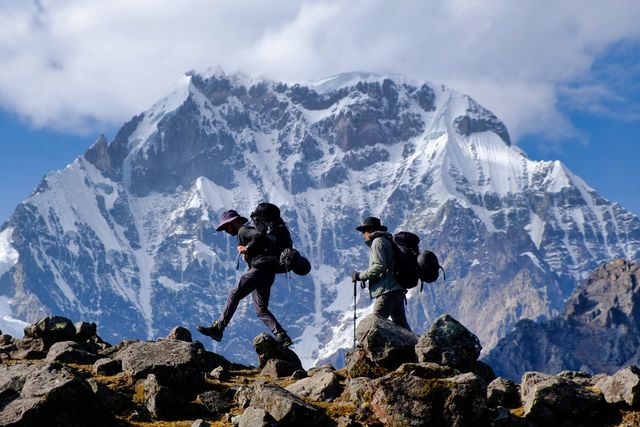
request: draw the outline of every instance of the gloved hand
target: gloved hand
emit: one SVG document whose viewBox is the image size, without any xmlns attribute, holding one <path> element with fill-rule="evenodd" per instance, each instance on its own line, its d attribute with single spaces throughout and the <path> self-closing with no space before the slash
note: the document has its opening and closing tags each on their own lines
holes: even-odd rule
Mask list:
<svg viewBox="0 0 640 427">
<path fill-rule="evenodd" d="M 351 274 L 352 282 L 354 282 L 360 281 L 360 276 L 358 271 L 353 271 L 352 276 Z"/>
</svg>

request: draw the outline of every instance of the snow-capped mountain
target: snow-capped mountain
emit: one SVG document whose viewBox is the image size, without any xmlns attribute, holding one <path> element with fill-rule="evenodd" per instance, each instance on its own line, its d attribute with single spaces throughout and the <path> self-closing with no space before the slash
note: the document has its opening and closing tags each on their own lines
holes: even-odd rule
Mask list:
<svg viewBox="0 0 640 427">
<path fill-rule="evenodd" d="M 166 97 L 124 125 L 111 143 L 102 138 L 64 170 L 50 174 L 0 229 L 0 294 L 11 311 L 7 316 L 30 322 L 51 313 L 98 322 L 105 339 L 164 337 L 175 324 L 194 328 L 218 317 L 229 290 L 243 271 L 236 269 L 235 240 L 215 231 L 221 212 L 232 207 L 247 216 L 258 202 L 267 200 L 280 205 L 298 247 L 314 264 L 310 276 L 277 278 L 269 306 L 293 337 L 296 351 L 308 366 L 319 360 L 336 360 L 352 343 L 353 290 L 349 273 L 367 268 L 367 250 L 355 228 L 366 215 L 379 216 L 392 231 L 411 230 L 422 236 L 422 247 L 436 251 L 447 272 L 447 279 L 409 292 L 407 309 L 413 329 L 421 333 L 440 313 L 450 313 L 480 337 L 485 350 L 492 347 L 520 319 L 555 315 L 578 282 L 600 263 L 616 258 L 640 259 L 640 219 L 616 204 L 605 200 L 559 162 L 535 162 L 511 144 L 505 124 L 471 98 L 443 86 L 412 81 L 404 77 L 356 73 L 342 74 L 318 82 L 290 84 L 216 72 L 186 74 Z M 265 329 L 245 300 L 215 351 L 252 364 L 251 338 Z M 359 318 L 372 308 L 367 292 L 358 291 Z"/>
</svg>

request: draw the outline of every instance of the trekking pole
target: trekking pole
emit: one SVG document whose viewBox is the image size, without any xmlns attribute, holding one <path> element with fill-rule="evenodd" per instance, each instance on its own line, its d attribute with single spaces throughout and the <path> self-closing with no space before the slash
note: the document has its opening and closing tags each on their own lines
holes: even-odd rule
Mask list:
<svg viewBox="0 0 640 427">
<path fill-rule="evenodd" d="M 357 317 L 356 312 L 357 292 L 357 281 L 354 280 L 353 283 L 354 306 L 353 327 L 353 348 L 355 351 L 356 343 L 356 321 Z"/>
</svg>

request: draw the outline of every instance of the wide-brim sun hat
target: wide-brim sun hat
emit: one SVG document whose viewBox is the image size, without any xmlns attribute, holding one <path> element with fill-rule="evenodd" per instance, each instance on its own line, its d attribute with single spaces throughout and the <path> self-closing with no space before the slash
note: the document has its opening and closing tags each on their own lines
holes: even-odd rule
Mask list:
<svg viewBox="0 0 640 427">
<path fill-rule="evenodd" d="M 222 230 L 226 224 L 227 224 L 233 221 L 238 218 L 240 218 L 241 219 L 243 224 L 249 221 L 248 220 L 248 219 L 239 215 L 236 210 L 227 210 L 221 215 L 220 222 L 217 228 L 216 229 L 218 232 Z"/>
<path fill-rule="evenodd" d="M 387 231 L 388 229 L 387 227 L 381 224 L 381 219 L 374 217 L 368 217 L 363 220 L 363 222 L 360 226 L 356 227 L 356 231 L 363 232 L 367 230 L 378 231 Z"/>
</svg>

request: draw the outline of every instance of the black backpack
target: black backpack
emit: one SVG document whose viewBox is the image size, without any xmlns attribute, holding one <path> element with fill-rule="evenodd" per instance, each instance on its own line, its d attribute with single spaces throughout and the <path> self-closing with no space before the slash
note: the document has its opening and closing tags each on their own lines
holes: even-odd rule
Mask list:
<svg viewBox="0 0 640 427">
<path fill-rule="evenodd" d="M 411 289 L 417 286 L 418 282 L 434 283 L 439 277 L 439 271 L 443 270 L 443 276 L 446 281 L 446 276 L 443 269 L 439 264 L 437 257 L 433 252 L 426 250 L 420 253 L 419 246 L 420 238 L 412 232 L 401 231 L 393 235 L 391 241 L 394 252 L 394 260 L 393 272 L 394 276 L 400 285 L 406 289 Z M 381 236 L 389 236 L 385 233 L 381 233 Z"/>
<path fill-rule="evenodd" d="M 406 289 L 410 289 L 416 287 L 420 278 L 418 268 L 417 259 L 419 255 L 419 244 L 420 240 L 418 236 L 409 232 L 402 231 L 395 234 L 391 240 L 394 251 L 394 260 L 393 273 L 398 283 Z"/>
<path fill-rule="evenodd" d="M 293 247 L 291 235 L 284 221 L 281 217 L 281 213 L 279 207 L 271 203 L 263 202 L 258 204 L 250 216 L 256 229 L 267 236 L 272 254 L 278 259 L 285 249 L 290 249 Z"/>
<path fill-rule="evenodd" d="M 289 230 L 281 216 L 281 212 L 278 206 L 274 204 L 266 202 L 258 203 L 258 205 L 250 215 L 254 225 L 257 230 L 266 235 L 269 241 L 271 254 L 275 256 L 278 263 L 277 273 L 287 273 L 291 271 L 298 275 L 307 275 L 311 270 L 311 265 L 308 259 L 302 256 L 293 246 L 291 235 Z"/>
</svg>

